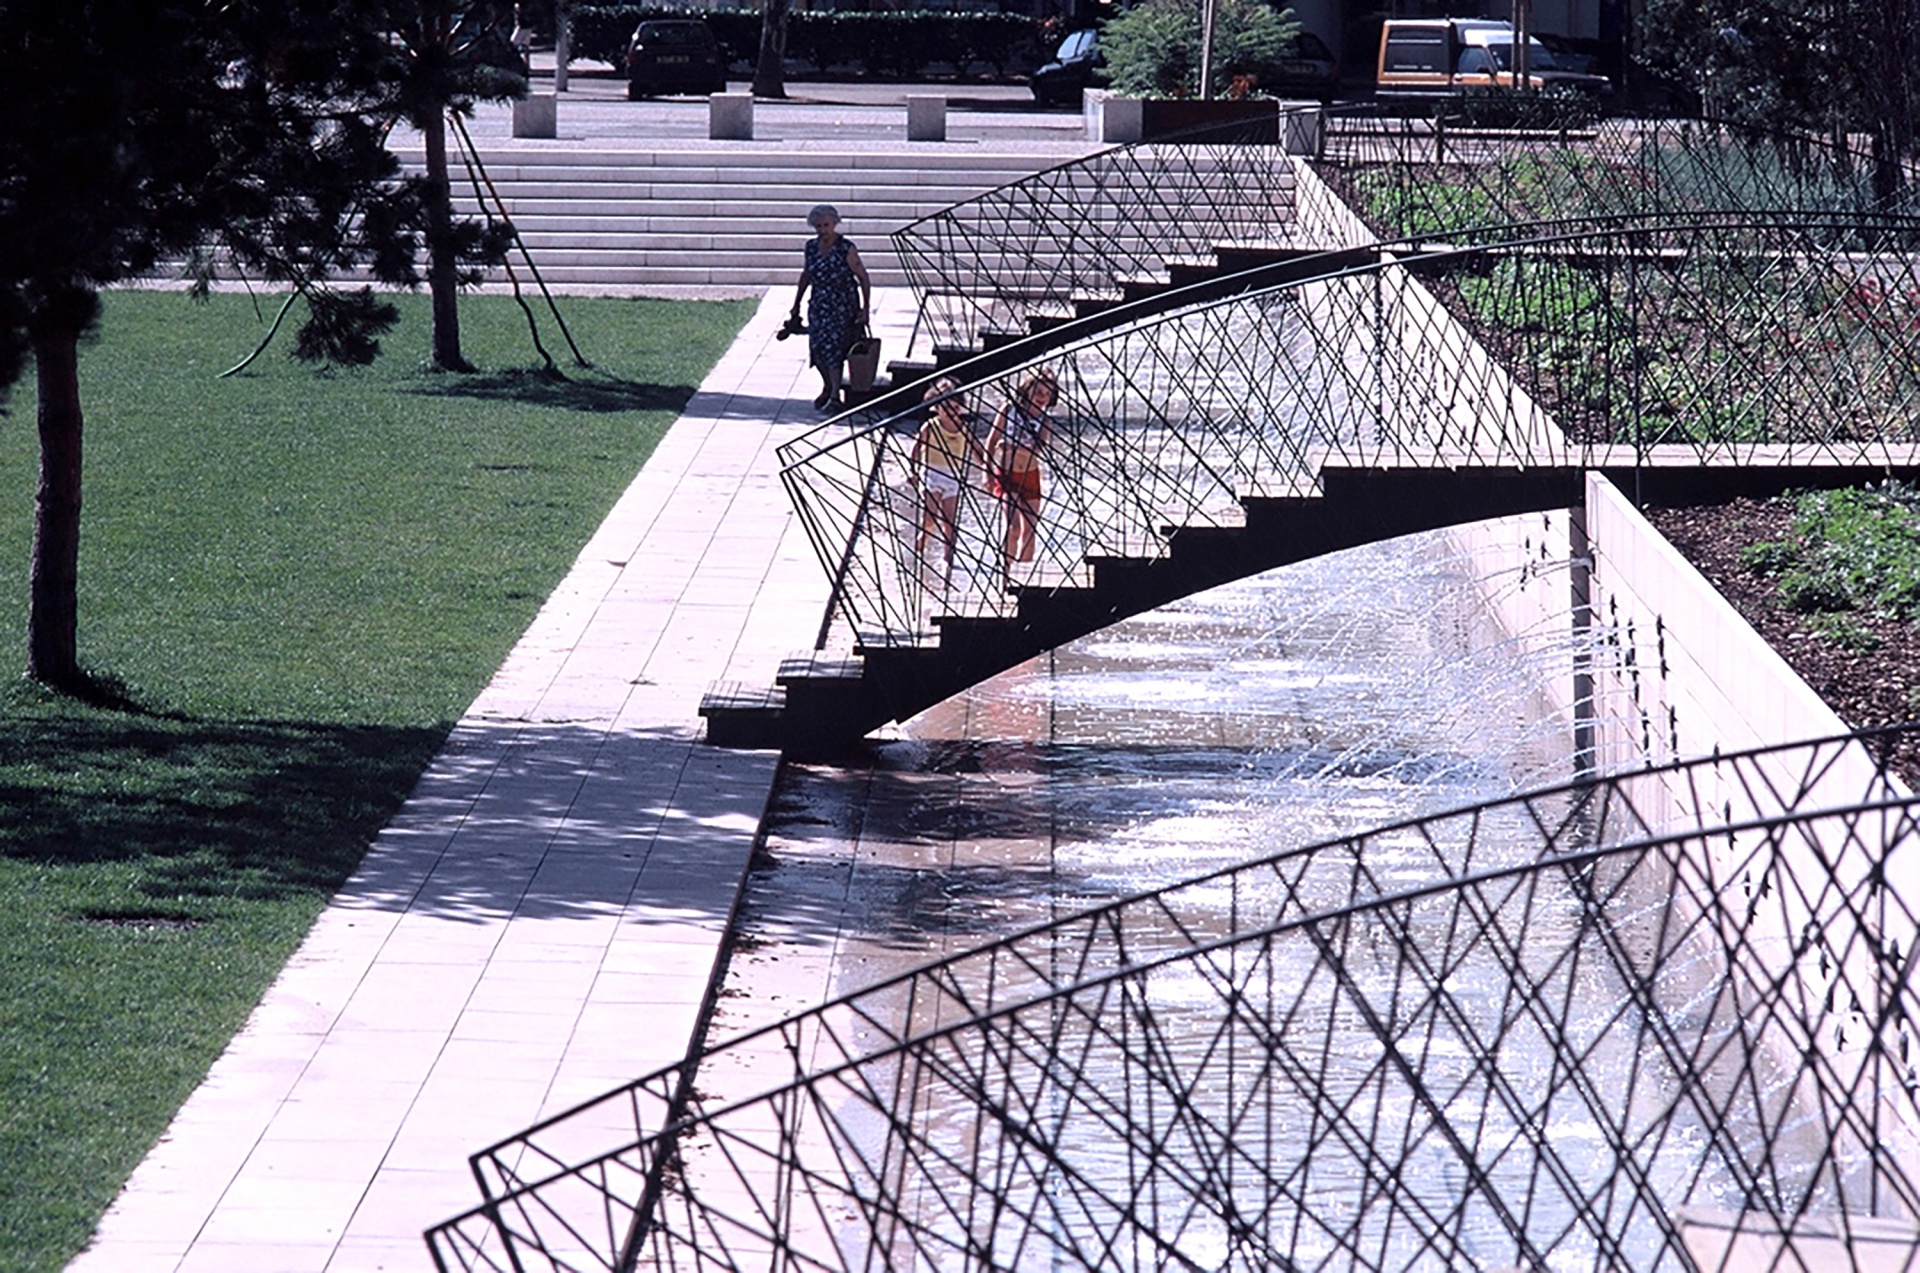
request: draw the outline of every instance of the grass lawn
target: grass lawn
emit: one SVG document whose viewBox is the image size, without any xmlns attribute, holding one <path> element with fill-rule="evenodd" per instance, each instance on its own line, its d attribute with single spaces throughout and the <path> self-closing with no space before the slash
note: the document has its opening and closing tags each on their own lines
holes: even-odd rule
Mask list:
<svg viewBox="0 0 1920 1273">
<path fill-rule="evenodd" d="M 751 304 L 567 299 L 561 307 L 594 371 L 573 370 L 549 319 L 542 334 L 569 379 L 546 379 L 510 297 L 463 298 L 464 351 L 483 371 L 460 377 L 429 372 L 426 298 L 400 297 L 405 318 L 374 367 L 317 373 L 286 358 L 287 337 L 238 377 L 215 378 L 253 347 L 275 305 L 225 294 L 202 306 L 171 293 L 109 295 L 98 341 L 81 352 L 87 439 L 80 610 L 82 662 L 121 693 L 108 708 L 54 698 L 21 681 L 36 445 L 31 375 L 14 391 L 0 433 L 0 605 L 0 863 L 0 1269 L 58 1269 L 84 1244 L 104 1207 L 201 1077 L 535 612 L 750 311 Z"/>
</svg>

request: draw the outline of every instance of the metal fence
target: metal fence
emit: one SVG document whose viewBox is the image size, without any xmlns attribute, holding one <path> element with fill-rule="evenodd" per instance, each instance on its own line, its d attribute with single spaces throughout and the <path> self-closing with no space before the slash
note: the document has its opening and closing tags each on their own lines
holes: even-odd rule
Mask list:
<svg viewBox="0 0 1920 1273">
<path fill-rule="evenodd" d="M 1908 1267 L 1920 1254 L 1915 1060 L 1916 800 L 1875 763 L 1882 734 L 1656 767 L 1427 817 L 1270 858 L 1023 932 L 740 1038 L 475 1155 L 486 1203 L 427 1235 L 441 1269 L 818 1268 L 1770 1269 Z"/>
<path fill-rule="evenodd" d="M 1448 119 L 1385 122 L 1349 113 L 1329 120 L 1326 145 L 1314 167 L 1383 239 L 1510 226 L 1528 238 L 1527 225 L 1550 219 L 1752 212 L 1879 216 L 1916 212 L 1920 174 L 1909 163 L 1901 168 L 1906 184 L 1890 196 L 1877 192 L 1864 141 L 1764 131 L 1693 119 L 1608 119 L 1579 130 L 1476 129 Z"/>
<path fill-rule="evenodd" d="M 1914 803 L 1856 741 L 1840 740 L 1639 771 L 1409 823 L 1274 858 L 1017 935 L 718 1047 L 475 1155 L 484 1204 L 428 1234 L 442 1269 L 1206 1267 L 1375 1268 L 1859 1268 L 1916 1261 Z M 1842 148 L 1728 141 L 1729 131 L 1660 125 L 1499 137 L 1415 121 L 1327 129 L 1328 178 L 1216 156 L 1192 178 L 1242 181 L 1191 218 L 1191 240 L 1155 224 L 1151 151 L 1063 167 L 925 228 L 923 295 L 949 297 L 953 336 L 1011 323 L 1230 234 L 1274 246 L 1283 189 L 1331 244 L 1378 236 L 1378 263 L 1154 313 L 1118 311 L 1114 329 L 936 391 L 934 403 L 887 419 L 834 421 L 783 450 L 784 478 L 834 584 L 834 611 L 865 648 L 933 643 L 947 624 L 1018 616 L 1023 598 L 1177 552 L 1182 541 L 1243 531 L 1276 503 L 1312 500 L 1333 468 L 1913 463 L 1920 223 L 1877 200 Z M 921 415 L 944 397 L 963 404 L 950 506 L 932 501 Z M 999 455 L 1016 404 L 1041 464 L 1031 551 L 1015 532 L 1035 494 Z M 1519 853 L 1488 854 L 1495 828 Z"/>
<path fill-rule="evenodd" d="M 1030 316 L 1071 316 L 1075 296 L 1119 299 L 1126 280 L 1162 275 L 1173 261 L 1211 258 L 1218 244 L 1276 247 L 1291 243 L 1293 163 L 1280 147 L 1246 142 L 1173 141 L 1124 145 L 1067 162 L 894 230 L 893 244 L 921 307 L 922 323 L 936 345 L 972 346 L 986 330 L 1025 332 Z"/>
<path fill-rule="evenodd" d="M 941 394 L 960 403 L 973 445 L 944 507 L 929 499 L 922 405 L 878 421 L 833 421 L 782 448 L 783 479 L 834 585 L 832 614 L 863 648 L 933 644 L 943 623 L 1018 614 L 1023 594 L 1089 586 L 1097 571 L 1170 555 L 1177 540 L 1246 526 L 1266 502 L 1312 499 L 1329 467 L 1434 469 L 1831 464 L 1911 466 L 1920 434 L 1920 219 L 1893 215 L 1686 213 L 1547 222 L 1381 243 L 1378 263 L 1156 313 L 1080 339 Z M 1057 387 L 1036 453 L 1041 489 L 1008 480 L 1001 423 L 1040 378 Z M 1035 525 L 1030 544 L 1015 529 L 1023 519 Z"/>
<path fill-rule="evenodd" d="M 1287 108 L 1280 119 L 1281 144 L 1164 141 L 1117 146 L 1022 179 L 895 230 L 894 243 L 936 343 L 971 348 L 985 331 L 1027 332 L 1030 317 L 1072 313 L 1075 297 L 1120 298 L 1129 279 L 1164 277 L 1177 262 L 1214 262 L 1218 247 L 1317 250 L 1352 244 L 1347 208 L 1314 197 L 1322 180 L 1358 211 L 1375 238 L 1388 240 L 1567 218 L 1736 211 L 1896 213 L 1913 210 L 1914 169 L 1901 168 L 1907 184 L 1891 198 L 1877 192 L 1863 142 L 1764 132 L 1695 120 L 1605 120 L 1571 128 L 1548 114 L 1534 127 L 1482 128 L 1456 113 L 1406 117 L 1355 106 Z"/>
</svg>

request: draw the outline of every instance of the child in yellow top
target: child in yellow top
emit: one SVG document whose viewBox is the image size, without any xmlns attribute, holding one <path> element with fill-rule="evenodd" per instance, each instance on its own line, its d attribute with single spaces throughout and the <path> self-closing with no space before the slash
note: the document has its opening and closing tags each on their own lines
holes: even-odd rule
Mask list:
<svg viewBox="0 0 1920 1273">
<path fill-rule="evenodd" d="M 928 539 L 938 535 L 943 570 L 950 570 L 958 529 L 958 497 L 969 466 L 982 463 L 980 450 L 964 420 L 964 401 L 953 378 L 943 377 L 927 391 L 924 400 L 933 404 L 927 419 L 916 435 L 911 455 L 911 477 L 921 496 L 922 512 L 915 548 L 922 562 L 926 564 Z"/>
</svg>

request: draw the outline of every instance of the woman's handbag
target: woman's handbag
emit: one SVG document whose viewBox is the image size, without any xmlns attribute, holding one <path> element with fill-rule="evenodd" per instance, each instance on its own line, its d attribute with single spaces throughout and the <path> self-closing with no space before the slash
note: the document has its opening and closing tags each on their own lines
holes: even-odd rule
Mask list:
<svg viewBox="0 0 1920 1273">
<path fill-rule="evenodd" d="M 849 344 L 846 356 L 847 367 L 846 382 L 849 389 L 855 392 L 866 392 L 872 389 L 878 371 L 882 341 L 863 328 L 861 334 Z"/>
</svg>

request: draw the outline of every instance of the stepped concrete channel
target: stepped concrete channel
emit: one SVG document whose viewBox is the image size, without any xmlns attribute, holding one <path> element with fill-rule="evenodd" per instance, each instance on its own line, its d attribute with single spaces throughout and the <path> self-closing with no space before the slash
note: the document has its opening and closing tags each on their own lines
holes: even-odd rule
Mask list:
<svg viewBox="0 0 1920 1273">
<path fill-rule="evenodd" d="M 91 1273 L 339 1273 L 431 1267 L 421 1231 L 479 1201 L 466 1156 L 530 1123 L 682 1057 L 704 1017 L 711 982 L 777 768 L 777 754 L 705 746 L 697 706 L 716 679 L 770 684 L 780 661 L 812 639 L 828 585 L 780 487 L 773 448 L 818 423 L 802 349 L 776 343 L 812 202 L 837 201 L 880 272 L 874 327 L 892 351 L 907 351 L 916 309 L 879 260 L 889 216 L 982 190 L 1025 171 L 1033 172 L 1086 150 L 1075 117 L 994 113 L 977 131 L 1003 139 L 994 165 L 959 165 L 972 125 L 956 111 L 948 143 L 905 143 L 904 107 L 864 102 L 770 108 L 761 143 L 704 143 L 704 104 L 617 101 L 618 82 L 584 82 L 599 91 L 562 103 L 558 140 L 513 142 L 504 110 L 481 110 L 470 128 L 491 177 L 512 187 L 544 277 L 564 290 L 766 296 L 425 774 L 231 1044 L 123 1189 L 73 1269 Z M 736 255 L 748 201 L 764 210 L 771 255 L 763 264 Z M 630 219 L 680 222 L 678 243 L 609 243 Z M 877 190 L 921 191 L 888 203 Z M 709 178 L 725 195 L 697 194 Z"/>
</svg>

